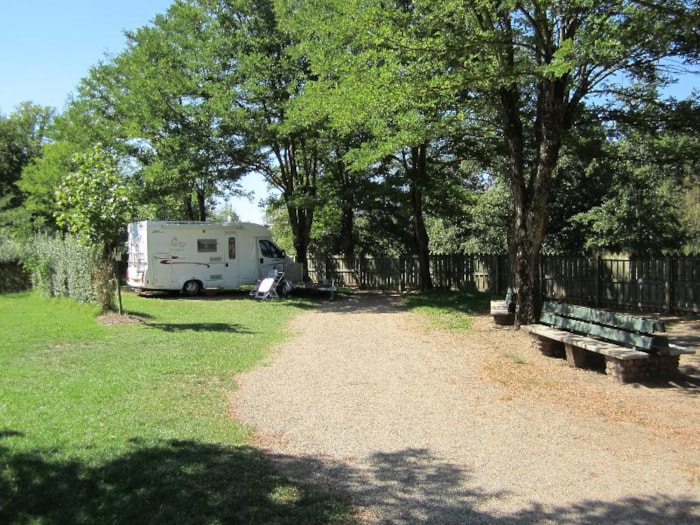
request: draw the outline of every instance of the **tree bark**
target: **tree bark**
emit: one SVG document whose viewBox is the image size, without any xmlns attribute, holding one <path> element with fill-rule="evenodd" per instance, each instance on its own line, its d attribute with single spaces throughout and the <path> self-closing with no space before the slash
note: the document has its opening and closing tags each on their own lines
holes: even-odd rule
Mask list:
<svg viewBox="0 0 700 525">
<path fill-rule="evenodd" d="M 293 236 L 293 240 L 296 256 L 296 262 L 303 264 L 303 281 L 308 282 L 310 278 L 308 270 L 308 247 L 310 242 L 311 228 L 313 220 L 313 211 L 288 205 L 287 209 Z"/>
<path fill-rule="evenodd" d="M 340 229 L 339 248 L 340 252 L 344 257 L 349 258 L 354 257 L 355 251 L 354 224 L 355 215 L 354 210 L 351 206 L 342 208 L 341 228 Z"/>
<path fill-rule="evenodd" d="M 430 269 L 429 236 L 425 225 L 423 209 L 423 182 L 427 177 L 427 145 L 423 145 L 411 148 L 410 166 L 406 166 L 410 176 L 409 181 L 413 220 L 413 235 L 419 262 L 419 288 L 424 291 L 433 289 L 433 284 Z"/>
<path fill-rule="evenodd" d="M 542 80 L 538 88 L 537 111 L 535 126 L 535 157 L 529 175 L 526 175 L 523 127 L 520 114 L 519 95 L 516 88 L 503 89 L 501 93 L 501 107 L 505 133 L 509 148 L 511 187 L 514 195 L 514 221 L 515 286 L 518 293 L 516 303 L 515 327 L 537 321 L 541 304 L 539 269 L 539 257 L 545 234 L 545 217 L 555 170 L 564 134 L 569 130 L 571 120 L 563 94 L 564 79 Z"/>
</svg>

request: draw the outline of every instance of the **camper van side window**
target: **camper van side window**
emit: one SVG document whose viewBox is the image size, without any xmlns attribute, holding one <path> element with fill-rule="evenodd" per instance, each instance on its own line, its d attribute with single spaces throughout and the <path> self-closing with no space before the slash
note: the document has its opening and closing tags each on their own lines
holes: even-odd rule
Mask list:
<svg viewBox="0 0 700 525">
<path fill-rule="evenodd" d="M 235 237 L 231 237 L 228 239 L 228 243 L 229 259 L 235 259 L 236 255 L 236 241 Z"/>
<path fill-rule="evenodd" d="M 271 242 L 267 240 L 260 240 L 259 242 L 261 253 L 264 257 L 273 258 L 282 258 L 285 256 L 280 249 Z"/>
<path fill-rule="evenodd" d="M 217 239 L 197 239 L 197 248 L 198 252 L 217 252 Z"/>
</svg>

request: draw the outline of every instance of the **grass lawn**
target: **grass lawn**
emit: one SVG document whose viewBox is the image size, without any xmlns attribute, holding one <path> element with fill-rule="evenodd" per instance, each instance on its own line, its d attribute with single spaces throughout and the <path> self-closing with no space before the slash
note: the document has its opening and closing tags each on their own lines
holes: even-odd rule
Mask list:
<svg viewBox="0 0 700 525">
<path fill-rule="evenodd" d="M 404 303 L 409 307 L 426 315 L 432 323 L 443 330 L 452 331 L 468 331 L 471 327 L 472 320 L 470 314 L 489 312 L 490 295 L 478 292 L 458 292 L 437 290 L 430 292 L 407 294 L 404 298 Z"/>
<path fill-rule="evenodd" d="M 294 299 L 271 303 L 256 302 L 243 295 L 227 295 L 210 299 L 146 298 L 127 293 L 124 298 L 125 310 L 142 321 L 128 324 L 99 324 L 96 310 L 67 301 L 43 299 L 33 293 L 0 295 L 0 523 L 94 524 L 99 523 L 252 523 L 351 523 L 348 507 L 338 499 L 308 491 L 276 475 L 258 451 L 247 444 L 249 433 L 228 415 L 228 402 L 235 388 L 234 375 L 259 361 L 270 347 L 283 338 L 282 327 L 292 315 L 314 304 Z"/>
</svg>

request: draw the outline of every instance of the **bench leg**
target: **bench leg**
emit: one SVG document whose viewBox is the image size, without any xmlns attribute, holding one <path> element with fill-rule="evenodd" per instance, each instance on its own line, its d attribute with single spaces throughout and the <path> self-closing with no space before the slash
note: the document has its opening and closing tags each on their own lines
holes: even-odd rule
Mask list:
<svg viewBox="0 0 700 525">
<path fill-rule="evenodd" d="M 514 323 L 514 318 L 513 314 L 504 313 L 506 314 L 498 313 L 494 313 L 493 316 L 494 324 L 498 326 L 512 326 Z"/>
<path fill-rule="evenodd" d="M 576 347 L 570 344 L 564 344 L 567 362 L 571 367 L 582 368 L 587 368 L 591 367 L 591 360 L 590 355 L 591 353 L 586 350 Z"/>
<path fill-rule="evenodd" d="M 568 364 L 573 367 L 591 369 L 603 372 L 606 368 L 606 362 L 603 355 L 580 348 L 569 344 L 565 344 L 565 351 Z"/>
<path fill-rule="evenodd" d="M 562 342 L 550 339 L 531 333 L 530 336 L 532 343 L 543 355 L 550 357 L 564 357 L 564 345 Z"/>
</svg>

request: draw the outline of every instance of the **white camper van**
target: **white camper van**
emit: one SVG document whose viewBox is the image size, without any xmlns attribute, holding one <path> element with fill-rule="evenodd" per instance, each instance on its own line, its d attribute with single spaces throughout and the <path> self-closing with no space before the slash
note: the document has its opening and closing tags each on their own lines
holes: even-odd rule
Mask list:
<svg viewBox="0 0 700 525">
<path fill-rule="evenodd" d="M 142 290 L 182 291 L 185 295 L 195 296 L 205 289 L 230 290 L 249 285 L 255 285 L 259 280 L 268 276 L 274 270 L 292 272 L 298 271 L 297 265 L 276 246 L 268 229 L 254 223 L 224 223 L 157 221 L 142 221 L 128 224 L 127 257 L 127 284 L 131 289 Z M 287 291 L 292 287 L 287 280 L 285 284 Z"/>
</svg>

